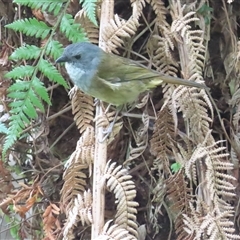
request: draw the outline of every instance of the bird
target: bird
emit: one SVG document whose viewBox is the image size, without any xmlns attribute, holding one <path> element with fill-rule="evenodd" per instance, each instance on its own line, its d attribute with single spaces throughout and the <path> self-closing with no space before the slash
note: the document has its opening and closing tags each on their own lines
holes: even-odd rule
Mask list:
<svg viewBox="0 0 240 240">
<path fill-rule="evenodd" d="M 89 95 L 112 105 L 119 106 L 129 103 L 135 102 L 138 98 L 139 94 L 152 89 L 162 84 L 166 83 L 178 85 L 183 85 L 197 88 L 206 89 L 205 85 L 176 77 L 165 75 L 154 70 L 145 67 L 137 62 L 136 61 L 103 51 L 100 47 L 89 42 L 81 42 L 68 45 L 64 50 L 61 56 L 56 61 L 56 63 L 65 63 L 65 67 L 70 78 L 77 87 L 85 93 Z"/>
</svg>

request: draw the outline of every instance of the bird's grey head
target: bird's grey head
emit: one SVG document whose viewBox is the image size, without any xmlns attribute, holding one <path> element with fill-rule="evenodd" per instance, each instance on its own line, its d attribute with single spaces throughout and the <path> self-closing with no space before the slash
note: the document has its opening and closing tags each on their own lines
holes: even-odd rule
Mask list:
<svg viewBox="0 0 240 240">
<path fill-rule="evenodd" d="M 96 74 L 99 64 L 101 61 L 102 54 L 104 53 L 102 49 L 95 45 L 87 42 L 83 42 L 79 43 L 75 43 L 70 45 L 65 48 L 63 53 L 62 56 L 57 59 L 56 62 L 57 63 L 65 62 L 65 66 L 68 73 L 71 79 L 76 85 L 80 85 L 82 80 L 83 81 L 87 81 L 93 77 Z"/>
<path fill-rule="evenodd" d="M 97 46 L 93 44 L 86 42 L 83 42 L 79 43 L 75 43 L 70 45 L 65 48 L 63 53 L 62 56 L 57 59 L 56 62 L 57 63 L 65 62 L 73 64 L 80 68 L 88 68 L 95 64 L 95 66 L 100 63 L 99 62 L 101 58 L 102 50 Z"/>
</svg>

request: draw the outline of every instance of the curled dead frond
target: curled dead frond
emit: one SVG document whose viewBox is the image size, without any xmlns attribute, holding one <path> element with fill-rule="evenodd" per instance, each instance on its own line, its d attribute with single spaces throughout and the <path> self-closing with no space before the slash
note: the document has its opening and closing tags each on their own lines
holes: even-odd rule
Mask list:
<svg viewBox="0 0 240 240">
<path fill-rule="evenodd" d="M 45 210 L 43 214 L 43 227 L 46 239 L 56 239 L 56 235 L 61 229 L 60 223 L 58 219 L 57 218 L 60 213 L 60 208 L 55 204 L 50 204 Z"/>
<path fill-rule="evenodd" d="M 81 134 L 82 133 L 83 133 L 87 127 L 92 126 L 93 126 L 94 112 L 94 107 L 93 98 L 90 96 L 85 94 L 78 89 L 79 88 L 74 87 L 70 92 L 70 96 L 72 100 L 72 111 L 74 115 L 74 120 Z"/>
<path fill-rule="evenodd" d="M 38 178 L 36 178 L 34 183 L 30 186 L 26 185 L 26 184 L 19 182 L 19 184 L 21 187 L 20 189 L 16 191 L 17 190 L 12 191 L 7 198 L 3 199 L 4 200 L 0 202 L 0 208 L 4 210 L 8 208 L 11 205 L 13 205 L 13 211 L 18 214 L 19 214 L 21 218 L 25 218 L 27 212 L 34 206 L 38 199 L 39 195 L 42 195 L 42 191 L 40 187 L 38 185 Z"/>
<path fill-rule="evenodd" d="M 96 240 L 120 240 L 124 239 L 129 240 L 135 240 L 138 239 L 129 234 L 127 230 L 123 228 L 121 228 L 116 224 L 111 225 L 111 221 L 112 223 L 111 219 L 110 221 L 106 222 L 103 229 L 102 233 L 96 238 L 93 239 Z"/>
<path fill-rule="evenodd" d="M 138 203 L 133 200 L 135 198 L 136 194 L 135 186 L 132 180 L 131 181 L 131 176 L 127 174 L 127 170 L 122 168 L 121 166 L 116 167 L 116 163 L 110 164 L 110 160 L 106 167 L 104 176 L 106 180 L 106 184 L 110 191 L 114 193 L 117 200 L 117 210 L 114 222 L 114 224 L 118 224 L 119 228 L 123 228 L 129 232 L 129 234 L 136 238 L 137 238 L 137 231 L 136 216 Z"/>
<path fill-rule="evenodd" d="M 78 163 L 83 164 L 87 164 L 90 168 L 91 170 L 91 165 L 93 161 L 94 157 L 95 136 L 95 132 L 93 127 L 89 126 L 84 132 L 80 138 L 77 143 L 76 150 L 72 153 L 70 157 L 66 163 L 66 168 L 70 167 L 70 166 Z"/>
</svg>

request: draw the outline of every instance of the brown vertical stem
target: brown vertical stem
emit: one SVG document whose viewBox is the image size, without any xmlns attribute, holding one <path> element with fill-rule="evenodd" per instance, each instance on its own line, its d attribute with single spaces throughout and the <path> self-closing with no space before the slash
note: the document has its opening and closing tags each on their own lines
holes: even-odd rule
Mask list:
<svg viewBox="0 0 240 240">
<path fill-rule="evenodd" d="M 102 231 L 104 224 L 104 220 L 105 198 L 105 194 L 103 180 L 103 176 L 106 164 L 107 158 L 107 141 L 101 142 L 103 138 L 103 128 L 96 125 L 95 127 L 96 129 L 95 154 L 94 161 L 93 189 L 93 201 L 92 210 L 93 214 L 92 235 L 92 239 L 96 238 Z M 103 0 L 101 8 L 100 31 L 99 42 L 99 46 L 105 50 L 105 43 L 102 38 L 102 33 L 107 24 L 108 24 L 110 19 L 113 18 L 114 6 L 114 0 Z M 101 107 L 101 103 L 96 106 L 96 118 L 102 117 L 104 113 Z"/>
</svg>

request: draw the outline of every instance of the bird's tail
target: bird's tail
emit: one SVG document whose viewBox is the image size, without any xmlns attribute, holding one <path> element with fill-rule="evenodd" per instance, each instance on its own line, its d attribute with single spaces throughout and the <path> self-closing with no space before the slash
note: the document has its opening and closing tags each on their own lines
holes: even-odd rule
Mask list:
<svg viewBox="0 0 240 240">
<path fill-rule="evenodd" d="M 161 74 L 158 74 L 158 77 L 152 79 L 149 83 L 149 85 L 152 85 L 152 89 L 153 88 L 164 83 L 167 83 L 177 85 L 182 85 L 192 87 L 204 89 L 208 89 L 207 88 L 204 84 L 197 83 L 189 80 L 186 80 L 176 77 L 169 76 Z"/>
</svg>

